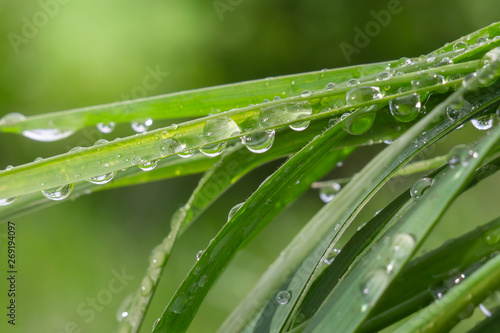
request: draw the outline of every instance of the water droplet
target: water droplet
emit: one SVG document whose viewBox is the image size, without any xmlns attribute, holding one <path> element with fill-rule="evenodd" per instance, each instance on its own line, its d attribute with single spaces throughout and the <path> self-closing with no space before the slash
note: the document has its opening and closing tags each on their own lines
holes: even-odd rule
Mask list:
<svg viewBox="0 0 500 333">
<path fill-rule="evenodd" d="M 445 57 L 441 59 L 434 67 L 446 66 L 447 65 L 453 64 L 453 60 L 452 59 L 448 57 Z"/>
<path fill-rule="evenodd" d="M 179 314 L 183 312 L 185 310 L 187 302 L 187 298 L 184 292 L 181 292 L 175 299 L 170 310 L 170 312 L 177 314 Z"/>
<path fill-rule="evenodd" d="M 140 290 L 142 295 L 145 296 L 149 295 L 151 293 L 153 286 L 153 284 L 151 280 L 148 276 L 145 276 L 141 282 Z"/>
<path fill-rule="evenodd" d="M 346 95 L 346 101 L 349 106 L 358 105 L 356 104 L 364 103 L 379 99 L 383 97 L 382 93 L 381 93 L 379 88 L 374 86 L 368 87 L 360 87 L 351 89 Z"/>
<path fill-rule="evenodd" d="M 203 255 L 205 251 L 204 250 L 200 250 L 196 255 L 196 260 L 199 261 L 202 256 Z"/>
<path fill-rule="evenodd" d="M 392 243 L 393 247 L 394 254 L 394 258 L 400 259 L 409 257 L 414 249 L 416 244 L 415 239 L 412 235 L 405 233 L 400 233 L 395 235 Z"/>
<path fill-rule="evenodd" d="M 481 130 L 488 130 L 492 128 L 498 121 L 498 119 L 495 114 L 488 114 L 471 119 L 471 123 L 476 129 Z"/>
<path fill-rule="evenodd" d="M 247 148 L 250 151 L 256 153 L 263 153 L 267 151 L 271 148 L 274 141 L 275 135 L 275 130 L 266 130 L 249 134 L 241 138 L 242 142 Z"/>
<path fill-rule="evenodd" d="M 337 84 L 332 82 L 328 83 L 326 86 L 326 90 L 332 90 L 336 88 L 337 86 Z"/>
<path fill-rule="evenodd" d="M 213 119 L 209 119 L 205 124 L 203 132 L 203 135 L 206 141 L 209 142 L 225 140 L 232 137 L 237 136 L 240 132 L 238 125 L 229 117 L 220 117 Z"/>
<path fill-rule="evenodd" d="M 158 318 L 154 323 L 152 329 L 154 331 L 160 321 L 160 318 Z"/>
<path fill-rule="evenodd" d="M 200 152 L 209 157 L 214 157 L 219 155 L 223 152 L 227 145 L 227 141 L 223 141 L 225 142 L 222 142 L 206 145 L 200 148 L 199 149 Z"/>
<path fill-rule="evenodd" d="M 115 126 L 115 123 L 112 121 L 104 123 L 102 122 L 101 122 L 96 125 L 97 128 L 100 132 L 105 134 L 110 133 L 114 130 Z"/>
<path fill-rule="evenodd" d="M 118 322 L 122 322 L 123 320 L 129 316 L 129 310 L 131 306 L 133 298 L 133 294 L 129 294 L 122 302 L 118 308 L 116 315 L 116 318 Z"/>
<path fill-rule="evenodd" d="M 350 79 L 347 83 L 347 87 L 348 86 L 350 87 L 355 86 L 360 84 L 360 81 L 356 79 L 352 78 L 354 79 Z"/>
<path fill-rule="evenodd" d="M 0 206 L 4 206 L 12 204 L 17 198 L 18 197 L 12 197 L 8 198 L 0 199 Z"/>
<path fill-rule="evenodd" d="M 477 158 L 478 156 L 477 152 L 476 152 L 465 145 L 457 145 L 451 149 L 448 155 L 448 164 L 451 169 L 455 168 L 459 164 L 465 167 L 469 165 L 470 158 Z"/>
<path fill-rule="evenodd" d="M 486 53 L 480 61 L 478 68 L 476 72 L 478 81 L 482 86 L 488 86 L 492 84 L 497 80 L 500 75 L 500 47 L 495 48 Z"/>
<path fill-rule="evenodd" d="M 74 186 L 74 184 L 66 184 L 68 185 L 64 185 L 50 189 L 42 190 L 41 192 L 46 198 L 57 201 L 62 200 L 66 198 L 70 195 L 72 190 Z"/>
<path fill-rule="evenodd" d="M 179 153 L 184 149 L 184 147 L 177 139 L 173 138 L 165 138 L 161 143 L 161 153 L 164 155 L 169 155 Z"/>
<path fill-rule="evenodd" d="M 149 161 L 142 163 L 136 165 L 142 170 L 145 171 L 150 171 L 154 169 L 155 169 L 158 164 L 159 160 L 157 159 L 155 160 Z"/>
<path fill-rule="evenodd" d="M 414 200 L 418 200 L 424 193 L 429 188 L 434 185 L 435 181 L 434 179 L 426 177 L 423 178 L 418 180 L 413 184 L 413 185 L 410 190 L 410 194 L 411 196 Z"/>
<path fill-rule="evenodd" d="M 146 132 L 149 127 L 153 124 L 153 120 L 150 118 L 143 120 L 137 120 L 132 122 L 131 125 L 132 128 L 135 132 L 140 133 Z"/>
<path fill-rule="evenodd" d="M 419 94 L 413 94 L 394 98 L 389 102 L 390 111 L 393 116 L 397 120 L 401 122 L 407 122 L 411 121 L 415 119 L 419 113 L 421 109 L 421 103 Z"/>
<path fill-rule="evenodd" d="M 338 255 L 341 251 L 342 250 L 338 249 L 334 248 L 329 252 L 327 256 L 324 260 L 324 263 L 328 265 L 330 265 Z"/>
<path fill-rule="evenodd" d="M 492 315 L 492 314 L 483 304 L 479 304 L 479 308 L 486 317 L 491 317 Z"/>
<path fill-rule="evenodd" d="M 116 171 L 114 171 L 103 175 L 89 178 L 88 181 L 94 184 L 104 184 L 108 183 L 113 179 L 116 174 Z"/>
<path fill-rule="evenodd" d="M 378 74 L 376 78 L 376 81 L 382 81 L 389 80 L 392 76 L 393 75 L 389 72 L 382 72 Z"/>
<path fill-rule="evenodd" d="M 306 98 L 310 97 L 312 94 L 312 92 L 307 90 L 306 90 L 301 93 L 301 97 Z"/>
<path fill-rule="evenodd" d="M 342 115 L 341 119 L 344 118 L 342 125 L 345 131 L 353 135 L 360 135 L 366 133 L 372 126 L 375 119 L 377 108 L 376 104 L 369 106 L 363 107 L 355 111 L 352 115 L 348 114 L 348 116 L 344 117 L 346 114 Z"/>
<path fill-rule="evenodd" d="M 453 50 L 456 51 L 465 51 L 467 49 L 468 45 L 463 41 L 457 41 L 453 46 Z"/>
<path fill-rule="evenodd" d="M 243 205 L 246 202 L 241 202 L 243 203 L 240 203 L 231 208 L 231 209 L 228 214 L 228 221 L 231 220 L 231 219 Z"/>
<path fill-rule="evenodd" d="M 164 250 L 159 247 L 156 247 L 152 252 L 149 259 L 150 265 L 151 267 L 156 268 L 161 267 L 164 263 L 167 255 Z"/>
<path fill-rule="evenodd" d="M 496 228 L 489 230 L 485 233 L 484 238 L 485 242 L 489 245 L 493 245 L 497 244 L 500 240 L 500 228 Z"/>
<path fill-rule="evenodd" d="M 9 126 L 15 125 L 22 121 L 24 121 L 26 118 L 23 114 L 15 112 L 11 113 L 9 113 L 0 119 L 0 125 L 4 125 Z"/>
<path fill-rule="evenodd" d="M 336 195 L 338 194 L 341 189 L 341 185 L 337 183 L 334 183 L 330 185 L 332 186 L 326 186 L 321 188 L 319 192 L 320 199 L 325 203 L 327 203 L 333 200 Z"/>
<path fill-rule="evenodd" d="M 402 67 L 412 64 L 412 60 L 406 57 L 403 57 L 399 59 L 398 64 L 401 68 Z"/>
<path fill-rule="evenodd" d="M 274 127 L 282 125 L 284 123 L 292 122 L 310 116 L 312 113 L 312 105 L 307 101 L 302 101 L 300 102 L 296 102 L 277 105 L 262 108 L 259 117 L 259 124 L 264 127 Z M 298 131 L 307 128 L 309 121 L 304 121 L 290 125 L 290 128 Z"/>
<path fill-rule="evenodd" d="M 193 149 L 189 150 L 186 150 L 178 153 L 178 156 L 182 158 L 188 158 L 193 156 L 195 152 L 195 150 Z"/>
<path fill-rule="evenodd" d="M 434 86 L 438 85 L 442 85 L 446 82 L 445 81 L 443 76 L 432 73 L 424 72 L 426 73 L 422 73 L 418 74 L 417 79 L 411 81 L 411 86 L 412 84 L 413 89 L 420 89 Z"/>
<path fill-rule="evenodd" d="M 289 292 L 287 291 L 280 291 L 276 296 L 276 301 L 281 305 L 286 305 L 289 301 L 291 296 Z"/>
<path fill-rule="evenodd" d="M 75 131 L 67 129 L 51 128 L 41 129 L 25 130 L 22 132 L 23 136 L 24 136 L 33 140 L 44 142 L 48 142 L 55 141 L 66 138 L 73 134 Z"/>
<path fill-rule="evenodd" d="M 367 306 L 372 306 L 374 302 L 378 299 L 388 285 L 390 281 L 389 277 L 385 270 L 386 269 L 376 269 L 370 272 L 369 272 L 365 282 L 361 284 L 361 292 L 363 296 L 367 302 Z"/>
</svg>

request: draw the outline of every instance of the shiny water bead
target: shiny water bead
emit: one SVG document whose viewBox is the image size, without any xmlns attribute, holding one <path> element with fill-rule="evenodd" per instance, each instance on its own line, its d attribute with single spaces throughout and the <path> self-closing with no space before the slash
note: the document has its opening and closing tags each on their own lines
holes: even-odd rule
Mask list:
<svg viewBox="0 0 500 333">
<path fill-rule="evenodd" d="M 170 310 L 171 313 L 179 314 L 183 312 L 186 308 L 187 300 L 187 298 L 184 292 L 181 292 L 174 300 Z"/>
<path fill-rule="evenodd" d="M 196 256 L 196 260 L 199 261 L 202 256 L 205 252 L 204 250 L 199 250 L 201 251 L 197 252 Z"/>
<path fill-rule="evenodd" d="M 380 91 L 380 88 L 373 86 L 369 86 L 367 87 L 359 87 L 351 89 L 346 95 L 346 101 L 349 106 L 352 106 L 357 104 L 364 103 L 379 99 L 383 97 L 383 95 Z"/>
<path fill-rule="evenodd" d="M 281 305 L 286 305 L 289 301 L 291 297 L 290 293 L 287 291 L 281 291 L 277 293 L 276 297 L 276 301 Z"/>
<path fill-rule="evenodd" d="M 389 103 L 389 107 L 391 113 L 395 119 L 401 122 L 408 122 L 414 120 L 417 116 L 421 109 L 420 94 L 414 94 L 398 97 L 393 98 Z"/>
<path fill-rule="evenodd" d="M 41 192 L 46 198 L 57 201 L 62 200 L 66 198 L 70 195 L 72 190 L 73 190 L 74 184 L 66 184 L 68 185 L 64 185 L 57 187 L 49 189 L 43 190 Z"/>
<path fill-rule="evenodd" d="M 158 268 L 162 266 L 164 263 L 166 259 L 167 253 L 160 247 L 162 246 L 157 246 L 151 253 L 150 257 L 149 258 L 149 262 L 150 266 L 154 268 Z"/>
<path fill-rule="evenodd" d="M 142 295 L 145 296 L 149 295 L 151 292 L 153 287 L 153 283 L 149 277 L 147 276 L 145 276 L 141 282 L 140 288 L 141 292 Z"/>
<path fill-rule="evenodd" d="M 403 58 L 400 58 L 398 62 L 398 66 L 402 67 L 412 64 L 412 60 L 406 57 L 401 57 Z"/>
<path fill-rule="evenodd" d="M 243 206 L 244 202 L 243 202 L 236 205 L 231 208 L 228 214 L 228 221 L 237 213 L 242 206 Z"/>
<path fill-rule="evenodd" d="M 200 148 L 199 149 L 200 152 L 209 157 L 214 157 L 219 155 L 223 152 L 227 145 L 227 141 L 223 141 L 225 142 L 222 142 L 206 145 Z"/>
<path fill-rule="evenodd" d="M 478 157 L 477 151 L 476 152 L 465 145 L 457 145 L 451 149 L 448 155 L 448 164 L 451 169 L 455 168 L 457 165 L 461 165 L 465 167 L 469 165 L 470 160 Z"/>
<path fill-rule="evenodd" d="M 389 72 L 382 72 L 378 74 L 376 78 L 376 81 L 384 81 L 389 80 L 392 76 L 393 75 Z"/>
<path fill-rule="evenodd" d="M 471 119 L 471 123 L 476 129 L 481 130 L 488 130 L 492 128 L 497 122 L 498 124 L 498 119 L 495 114 L 488 114 L 490 115 L 485 115 L 481 116 Z"/>
<path fill-rule="evenodd" d="M 9 126 L 18 124 L 20 122 L 25 120 L 26 118 L 23 114 L 15 112 L 11 113 L 9 113 L 0 119 L 0 124 Z"/>
<path fill-rule="evenodd" d="M 326 86 L 326 90 L 332 90 L 336 88 L 337 86 L 337 84 L 332 82 L 328 83 Z"/>
<path fill-rule="evenodd" d="M 359 83 L 361 82 L 357 79 L 353 79 L 355 78 L 351 79 L 347 82 L 347 86 L 351 87 L 354 86 L 361 84 Z"/>
<path fill-rule="evenodd" d="M 380 296 L 388 285 L 390 281 L 389 275 L 387 273 L 385 269 L 375 269 L 368 273 L 364 283 L 361 284 L 360 287 L 363 298 L 366 302 L 364 306 L 362 306 L 362 310 L 366 311 Z"/>
<path fill-rule="evenodd" d="M 484 235 L 484 239 L 485 243 L 492 246 L 498 244 L 500 241 L 500 229 L 499 227 L 488 230 Z"/>
<path fill-rule="evenodd" d="M 489 86 L 497 80 L 500 75 L 500 46 L 486 53 L 480 61 L 478 68 L 476 72 L 478 81 L 482 86 Z"/>
<path fill-rule="evenodd" d="M 457 41 L 453 46 L 453 50 L 456 51 L 465 51 L 468 47 L 467 43 L 463 41 Z"/>
<path fill-rule="evenodd" d="M 114 130 L 115 126 L 115 124 L 113 121 L 105 123 L 101 122 L 96 125 L 97 129 L 102 133 L 106 134 L 110 133 Z"/>
<path fill-rule="evenodd" d="M 17 198 L 18 197 L 12 197 L 8 198 L 0 199 L 0 206 L 4 206 L 12 204 Z"/>
<path fill-rule="evenodd" d="M 259 124 L 263 127 L 274 127 L 282 125 L 282 124 L 291 122 L 310 116 L 313 111 L 311 104 L 307 101 L 301 101 L 299 102 L 295 102 L 276 105 L 262 108 L 259 117 Z M 303 122 L 291 124 L 290 127 L 296 131 L 305 129 L 309 125 L 309 121 L 303 121 Z"/>
<path fill-rule="evenodd" d="M 411 84 L 414 89 L 420 89 L 434 86 L 438 85 L 442 85 L 446 82 L 443 76 L 437 74 L 425 72 L 425 73 L 419 73 L 416 79 L 411 81 Z"/>
<path fill-rule="evenodd" d="M 178 153 L 178 156 L 182 158 L 188 158 L 193 156 L 195 152 L 195 150 L 193 149 L 189 150 L 186 150 Z"/>
<path fill-rule="evenodd" d="M 173 138 L 166 138 L 161 142 L 160 146 L 161 154 L 164 155 L 169 155 L 179 153 L 184 149 L 184 145 L 180 143 L 177 139 Z"/>
<path fill-rule="evenodd" d="M 147 162 L 137 164 L 137 165 L 141 170 L 146 171 L 150 171 L 154 169 L 155 169 L 158 164 L 159 160 L 157 159 L 158 160 L 146 161 Z"/>
<path fill-rule="evenodd" d="M 131 307 L 133 299 L 133 294 L 129 294 L 120 304 L 116 313 L 116 318 L 118 322 L 121 322 L 129 316 L 129 311 Z"/>
<path fill-rule="evenodd" d="M 210 119 L 206 121 L 203 132 L 203 136 L 206 142 L 226 140 L 227 139 L 236 136 L 240 133 L 240 129 L 236 123 L 229 117 L 217 117 L 219 118 Z"/>
<path fill-rule="evenodd" d="M 407 233 L 400 233 L 395 235 L 392 242 L 393 248 L 393 254 L 394 258 L 406 258 L 410 256 L 416 245 L 415 238 L 411 235 Z"/>
<path fill-rule="evenodd" d="M 328 253 L 327 257 L 323 260 L 325 264 L 330 265 L 331 265 L 336 257 L 340 254 L 341 250 L 335 248 L 328 252 Z"/>
<path fill-rule="evenodd" d="M 250 151 L 256 153 L 263 153 L 269 150 L 274 142 L 275 134 L 275 130 L 264 130 L 266 131 L 261 131 L 253 133 L 246 135 L 241 138 L 242 142 L 247 148 Z"/>
<path fill-rule="evenodd" d="M 482 45 L 488 42 L 490 40 L 487 37 L 483 36 L 479 37 L 478 37 L 475 42 L 475 45 Z"/>
<path fill-rule="evenodd" d="M 319 196 L 321 200 L 325 203 L 327 203 L 333 200 L 335 196 L 339 193 L 341 189 L 341 185 L 337 183 L 334 183 L 329 186 L 321 187 L 319 191 Z"/>
<path fill-rule="evenodd" d="M 153 120 L 150 118 L 143 120 L 137 120 L 132 122 L 131 125 L 132 128 L 135 132 L 140 133 L 146 132 L 149 127 L 153 124 Z"/>
<path fill-rule="evenodd" d="M 107 173 L 103 175 L 99 176 L 92 177 L 88 179 L 89 182 L 100 185 L 108 183 L 113 179 L 116 174 L 116 171 L 112 171 L 114 172 Z"/>
<path fill-rule="evenodd" d="M 414 200 L 418 200 L 425 192 L 427 190 L 432 186 L 434 185 L 435 181 L 434 179 L 426 177 L 423 178 L 418 180 L 413 184 L 413 185 L 410 190 L 410 194 L 411 196 Z"/>
<path fill-rule="evenodd" d="M 441 59 L 434 67 L 446 66 L 447 65 L 453 64 L 453 60 L 452 59 L 448 57 L 445 57 Z"/>
<path fill-rule="evenodd" d="M 301 93 L 301 97 L 306 98 L 310 97 L 312 94 L 312 92 L 308 90 L 306 90 Z"/>
<path fill-rule="evenodd" d="M 21 135 L 36 141 L 48 142 L 60 140 L 68 137 L 74 133 L 74 131 L 69 129 L 57 128 L 46 128 L 42 129 L 24 130 Z"/>
<path fill-rule="evenodd" d="M 341 120 L 344 118 L 342 125 L 345 131 L 353 135 L 360 135 L 366 133 L 372 126 L 374 122 L 376 114 L 377 108 L 376 104 L 371 106 L 367 106 L 357 109 L 353 114 L 349 114 L 348 118 L 343 116 L 347 114 L 342 115 Z"/>
</svg>

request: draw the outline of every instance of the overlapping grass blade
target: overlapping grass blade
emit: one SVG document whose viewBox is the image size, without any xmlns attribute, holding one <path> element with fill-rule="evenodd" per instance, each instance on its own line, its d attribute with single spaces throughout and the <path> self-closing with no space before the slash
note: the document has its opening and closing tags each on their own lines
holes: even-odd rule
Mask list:
<svg viewBox="0 0 500 333">
<path fill-rule="evenodd" d="M 496 146 L 500 139 L 500 127 L 498 127 L 471 150 L 473 154 L 469 156 L 469 150 L 465 150 L 466 158 L 461 165 L 440 174 L 435 185 L 426 190 L 425 194 L 419 198 L 417 204 L 402 216 L 397 218 L 396 222 L 387 232 L 384 236 L 337 287 L 329 297 L 306 328 L 304 332 L 327 332 L 333 327 L 343 332 L 355 332 L 367 318 L 372 308 L 376 304 L 391 282 L 397 277 L 401 270 L 451 203 L 455 199 L 471 178 L 475 170 Z"/>
<path fill-rule="evenodd" d="M 154 332 L 176 331 L 181 332 L 186 330 L 210 287 L 215 281 L 236 251 L 252 238 L 277 214 L 288 204 L 309 188 L 310 184 L 325 174 L 338 162 L 350 153 L 352 149 L 330 151 L 346 134 L 342 128 L 342 123 L 338 123 L 312 141 L 291 158 L 265 181 L 238 210 L 207 248 L 179 288 L 164 312 Z"/>
</svg>

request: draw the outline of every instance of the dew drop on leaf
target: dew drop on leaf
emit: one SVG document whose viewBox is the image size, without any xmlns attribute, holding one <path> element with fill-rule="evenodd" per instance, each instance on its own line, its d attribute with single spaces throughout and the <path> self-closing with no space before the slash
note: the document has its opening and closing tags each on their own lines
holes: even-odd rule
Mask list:
<svg viewBox="0 0 500 333">
<path fill-rule="evenodd" d="M 0 199 L 0 206 L 4 206 L 12 204 L 17 198 L 18 197 L 12 197 L 8 198 Z"/>
<path fill-rule="evenodd" d="M 389 102 L 389 107 L 391 113 L 395 119 L 401 122 L 407 122 L 411 121 L 415 119 L 419 113 L 421 109 L 421 103 L 419 94 L 413 94 L 394 98 Z"/>
<path fill-rule="evenodd" d="M 291 296 L 289 292 L 287 291 L 279 291 L 276 296 L 276 301 L 281 305 L 286 305 L 289 301 Z"/>
<path fill-rule="evenodd" d="M 72 190 L 74 186 L 74 184 L 68 184 L 50 189 L 42 190 L 41 193 L 48 199 L 57 201 L 62 200 L 66 198 L 70 195 Z"/>
<path fill-rule="evenodd" d="M 250 151 L 256 153 L 263 153 L 269 150 L 274 142 L 275 134 L 275 130 L 266 130 L 249 134 L 241 138 L 242 142 L 247 148 Z"/>
<path fill-rule="evenodd" d="M 410 190 L 410 194 L 411 196 L 414 200 L 418 200 L 424 193 L 429 188 L 434 185 L 435 181 L 434 179 L 426 177 L 425 177 L 416 181 L 413 185 Z"/>
</svg>

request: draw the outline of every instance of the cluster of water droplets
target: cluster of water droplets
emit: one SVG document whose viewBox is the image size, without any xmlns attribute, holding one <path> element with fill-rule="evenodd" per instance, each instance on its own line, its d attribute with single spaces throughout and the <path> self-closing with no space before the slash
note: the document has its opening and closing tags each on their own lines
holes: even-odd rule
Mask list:
<svg viewBox="0 0 500 333">
<path fill-rule="evenodd" d="M 467 167 L 472 159 L 478 158 L 478 153 L 471 148 L 465 145 L 458 145 L 453 147 L 448 154 L 448 166 L 452 169 L 459 165 Z"/>
</svg>

